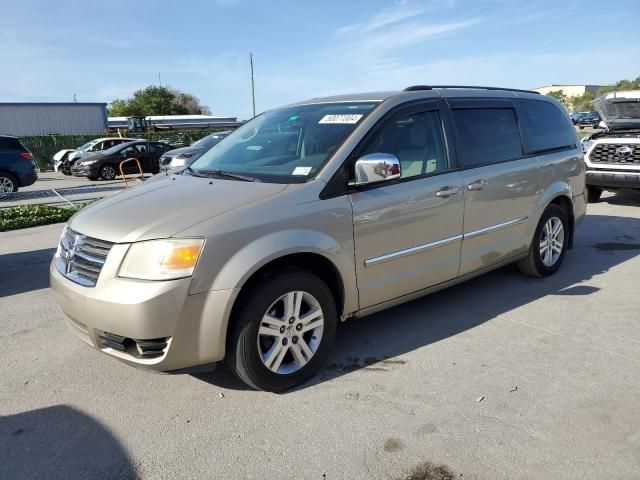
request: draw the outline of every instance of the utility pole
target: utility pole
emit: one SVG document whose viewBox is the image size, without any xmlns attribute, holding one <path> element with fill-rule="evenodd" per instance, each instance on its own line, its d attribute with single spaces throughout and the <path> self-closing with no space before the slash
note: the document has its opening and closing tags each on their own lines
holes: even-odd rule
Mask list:
<svg viewBox="0 0 640 480">
<path fill-rule="evenodd" d="M 75 103 L 77 103 L 77 98 L 75 92 L 73 96 L 74 102 Z"/>
<path fill-rule="evenodd" d="M 252 99 L 253 113 L 253 117 L 257 116 L 256 115 L 255 98 L 255 87 L 254 66 L 253 60 L 254 58 L 254 54 L 250 52 L 249 54 L 251 70 L 251 81 Z"/>
<path fill-rule="evenodd" d="M 159 71 L 158 73 L 159 87 L 162 88 L 161 75 Z M 161 113 L 163 117 L 164 115 L 164 102 L 161 102 Z"/>
</svg>

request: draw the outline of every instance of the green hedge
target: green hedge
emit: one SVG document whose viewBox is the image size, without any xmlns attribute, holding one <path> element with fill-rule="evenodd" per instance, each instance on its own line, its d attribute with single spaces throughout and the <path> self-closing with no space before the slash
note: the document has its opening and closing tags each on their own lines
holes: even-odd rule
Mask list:
<svg viewBox="0 0 640 480">
<path fill-rule="evenodd" d="M 41 136 L 26 136 L 20 137 L 21 142 L 31 151 L 34 156 L 36 164 L 41 170 L 53 170 L 53 155 L 63 149 L 74 149 L 96 138 L 101 137 L 101 135 L 52 135 Z M 137 138 L 158 141 L 165 141 L 177 147 L 185 146 L 189 145 L 205 136 L 224 129 L 218 128 L 201 129 L 193 130 L 171 130 L 133 134 L 126 135 L 130 138 Z M 105 135 L 110 136 L 117 137 L 117 134 Z"/>
<path fill-rule="evenodd" d="M 22 206 L 0 209 L 0 232 L 5 231 L 15 230 L 37 226 L 65 222 L 74 214 L 81 209 L 85 207 L 87 203 L 75 205 L 74 207 L 53 207 L 45 205 L 22 205 Z"/>
</svg>

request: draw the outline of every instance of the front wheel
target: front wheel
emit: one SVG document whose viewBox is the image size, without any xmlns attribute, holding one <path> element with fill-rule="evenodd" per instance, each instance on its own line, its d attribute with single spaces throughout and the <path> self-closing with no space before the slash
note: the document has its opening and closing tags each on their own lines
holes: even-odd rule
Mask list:
<svg viewBox="0 0 640 480">
<path fill-rule="evenodd" d="M 114 166 L 110 164 L 105 164 L 100 168 L 99 175 L 103 180 L 111 180 L 115 179 L 116 175 L 116 170 Z"/>
<path fill-rule="evenodd" d="M 558 270 L 564 258 L 569 242 L 569 225 L 567 212 L 558 205 L 552 204 L 544 212 L 536 229 L 527 257 L 517 264 L 519 269 L 527 275 L 535 277 L 549 276 Z"/>
<path fill-rule="evenodd" d="M 273 273 L 264 277 L 239 299 L 240 306 L 234 317 L 228 340 L 226 363 L 243 382 L 256 389 L 279 392 L 289 389 L 302 383 L 311 377 L 322 367 L 334 339 L 337 322 L 337 313 L 334 297 L 325 283 L 313 274 L 302 270 L 292 269 L 277 273 Z"/>
</svg>

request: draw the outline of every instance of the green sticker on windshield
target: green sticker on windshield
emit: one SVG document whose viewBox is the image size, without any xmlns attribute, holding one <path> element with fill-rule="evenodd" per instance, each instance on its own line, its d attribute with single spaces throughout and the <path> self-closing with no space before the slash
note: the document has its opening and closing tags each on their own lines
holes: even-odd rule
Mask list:
<svg viewBox="0 0 640 480">
<path fill-rule="evenodd" d="M 295 114 L 291 116 L 290 116 L 288 120 L 288 122 L 294 122 L 299 119 L 299 115 Z"/>
</svg>

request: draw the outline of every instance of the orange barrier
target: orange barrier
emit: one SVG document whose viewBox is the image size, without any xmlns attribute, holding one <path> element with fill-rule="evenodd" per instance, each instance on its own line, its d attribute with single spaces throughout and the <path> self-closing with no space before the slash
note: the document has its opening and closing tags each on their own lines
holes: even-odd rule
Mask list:
<svg viewBox="0 0 640 480">
<path fill-rule="evenodd" d="M 131 157 L 122 161 L 119 166 L 120 173 L 124 181 L 127 188 L 129 188 L 128 183 L 123 170 L 123 165 L 126 163 L 134 161 L 136 162 L 140 176 L 134 178 L 133 180 L 139 180 L 143 179 L 144 175 L 142 167 L 139 160 L 136 158 Z"/>
</svg>

